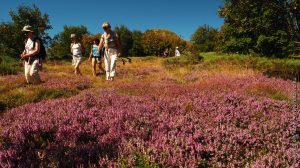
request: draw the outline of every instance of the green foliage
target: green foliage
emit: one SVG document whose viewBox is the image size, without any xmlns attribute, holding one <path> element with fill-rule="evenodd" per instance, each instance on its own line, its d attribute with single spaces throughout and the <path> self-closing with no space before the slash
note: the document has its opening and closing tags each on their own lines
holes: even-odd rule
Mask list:
<svg viewBox="0 0 300 168">
<path fill-rule="evenodd" d="M 233 53 L 237 52 L 242 53 L 249 53 L 253 51 L 261 55 L 281 57 L 287 57 L 291 51 L 290 47 L 293 41 L 299 39 L 299 18 L 300 14 L 299 9 L 299 1 L 294 0 L 290 1 L 282 0 L 278 1 L 268 0 L 264 1 L 256 0 L 245 0 L 241 1 L 229 0 L 224 1 L 224 5 L 219 12 L 220 16 L 224 18 L 225 23 L 222 29 L 223 40 L 222 41 L 222 50 L 227 53 Z"/>
<path fill-rule="evenodd" d="M 85 26 L 81 25 L 82 26 L 64 26 L 64 30 L 59 34 L 54 37 L 52 43 L 51 48 L 48 50 L 50 59 L 62 59 L 69 58 L 70 52 L 70 46 L 71 42 L 70 37 L 71 34 L 76 34 L 76 36 L 81 44 L 83 35 L 88 34 L 89 34 L 87 29 Z M 85 54 L 90 54 L 88 53 L 87 53 Z"/>
<path fill-rule="evenodd" d="M 131 49 L 129 51 L 129 55 L 134 56 L 145 56 L 145 55 L 142 45 L 142 41 L 143 33 L 140 31 L 133 31 L 132 34 L 132 40 L 133 40 Z"/>
<path fill-rule="evenodd" d="M 202 52 L 208 52 L 215 51 L 216 49 L 217 42 L 218 30 L 209 26 L 205 25 L 204 26 L 200 26 L 192 36 L 191 39 L 192 43 L 197 46 L 199 51 Z"/>
<path fill-rule="evenodd" d="M 288 37 L 287 33 L 282 31 L 278 31 L 274 36 L 270 36 L 260 35 L 258 38 L 256 46 L 257 51 L 264 55 L 269 56 L 286 57 L 289 51 L 289 45 Z"/>
<path fill-rule="evenodd" d="M 149 157 L 145 155 L 141 154 L 137 154 L 135 158 L 135 167 L 140 168 L 158 168 L 159 166 L 157 164 L 151 163 Z"/>
<path fill-rule="evenodd" d="M 17 9 L 16 11 L 10 11 L 9 14 L 11 16 L 12 22 L 4 23 L 0 24 L 0 54 L 11 56 L 9 57 L 19 58 L 20 53 L 24 50 L 24 38 L 25 40 L 24 33 L 20 30 L 26 25 L 31 25 L 35 30 L 36 35 L 40 37 L 47 46 L 51 39 L 46 31 L 52 28 L 50 24 L 48 14 L 42 14 L 39 9 L 34 4 L 33 7 L 21 5 Z"/>
<path fill-rule="evenodd" d="M 168 30 L 156 29 L 152 29 L 154 30 L 148 30 L 144 32 L 142 39 L 142 44 L 144 52 L 147 55 L 162 55 L 163 52 L 165 48 L 172 48 L 174 52 L 176 46 L 179 46 L 179 49 L 182 51 L 186 48 L 187 44 L 187 42 L 182 39 L 175 33 Z M 175 54 L 173 53 L 172 53 L 170 54 L 173 55 Z"/>
<path fill-rule="evenodd" d="M 227 64 L 241 66 L 245 68 L 248 68 L 256 70 L 261 72 L 265 75 L 272 77 L 276 77 L 284 79 L 288 79 L 293 80 L 295 76 L 299 81 L 300 79 L 300 60 L 297 60 L 285 58 L 284 59 L 272 58 L 261 57 L 248 55 L 232 54 L 224 54 L 206 53 L 202 53 L 203 56 L 206 63 L 216 65 L 221 64 L 219 65 Z"/>
<path fill-rule="evenodd" d="M 227 41 L 226 41 L 222 47 L 222 50 L 226 53 L 236 53 L 247 54 L 252 49 L 251 45 L 252 43 L 252 39 L 250 38 L 231 38 Z"/>
<path fill-rule="evenodd" d="M 132 32 L 124 25 L 119 26 L 121 27 L 116 26 L 114 30 L 118 35 L 121 46 L 121 51 L 123 56 L 129 56 L 129 50 L 132 48 L 133 42 Z"/>
<path fill-rule="evenodd" d="M 203 62 L 203 57 L 198 54 L 192 54 L 194 53 L 188 52 L 179 57 L 174 57 L 168 58 L 163 61 L 163 65 L 167 68 L 171 68 L 182 67 L 191 65 L 195 65 L 200 63 Z"/>
<path fill-rule="evenodd" d="M 6 56 L 2 56 L 1 54 L 0 59 L 0 75 L 4 75 L 17 74 L 18 71 L 21 71 L 21 61 L 18 61 L 18 60 L 11 57 Z"/>
</svg>

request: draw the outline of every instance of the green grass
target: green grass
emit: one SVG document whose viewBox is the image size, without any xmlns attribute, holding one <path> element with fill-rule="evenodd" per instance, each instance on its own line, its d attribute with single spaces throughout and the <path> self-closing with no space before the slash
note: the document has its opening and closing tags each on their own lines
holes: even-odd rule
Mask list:
<svg viewBox="0 0 300 168">
<path fill-rule="evenodd" d="M 23 105 L 30 103 L 39 102 L 43 100 L 51 99 L 55 99 L 65 97 L 70 97 L 78 93 L 79 91 L 74 90 L 58 89 L 48 89 L 40 87 L 26 86 L 28 87 L 21 87 L 17 89 L 12 90 L 9 92 L 2 95 L 0 95 L 0 113 L 8 109 L 9 109 Z"/>
<path fill-rule="evenodd" d="M 23 69 L 21 68 L 22 62 L 16 59 L 6 56 L 0 56 L 0 75 L 4 75 L 17 74 L 17 72 L 21 71 Z"/>
</svg>

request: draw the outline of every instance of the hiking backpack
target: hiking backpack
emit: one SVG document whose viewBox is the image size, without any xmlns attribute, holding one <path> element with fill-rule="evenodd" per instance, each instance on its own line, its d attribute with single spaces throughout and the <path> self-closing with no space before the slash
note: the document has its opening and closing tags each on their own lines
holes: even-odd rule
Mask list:
<svg viewBox="0 0 300 168">
<path fill-rule="evenodd" d="M 41 38 L 37 37 L 36 36 L 33 40 L 33 48 L 35 48 L 35 44 L 36 40 L 39 40 L 40 42 L 40 50 L 38 54 L 37 55 L 39 59 L 44 60 L 46 59 L 47 55 L 45 47 Z M 25 45 L 27 42 L 27 40 L 25 40 Z"/>
</svg>

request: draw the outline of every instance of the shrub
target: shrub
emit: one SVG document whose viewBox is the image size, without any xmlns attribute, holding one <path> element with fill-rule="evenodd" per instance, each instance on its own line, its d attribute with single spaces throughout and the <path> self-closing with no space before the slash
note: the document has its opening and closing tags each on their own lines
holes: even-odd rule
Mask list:
<svg viewBox="0 0 300 168">
<path fill-rule="evenodd" d="M 167 58 L 163 61 L 163 65 L 168 68 L 177 67 L 183 67 L 191 65 L 195 65 L 200 63 L 203 62 L 203 57 L 198 54 L 194 54 L 190 52 L 186 52 L 186 53 L 179 57 L 175 57 Z"/>
<path fill-rule="evenodd" d="M 131 86 L 127 89 L 140 89 L 143 96 L 131 96 L 121 95 L 113 91 L 96 90 L 90 91 L 72 98 L 27 105 L 10 111 L 3 115 L 0 119 L 0 165 L 16 167 L 40 167 L 44 165 L 57 165 L 57 167 L 74 167 L 78 166 L 87 167 L 119 167 L 120 162 L 127 167 L 143 166 L 156 167 L 204 167 L 208 166 L 215 167 L 244 167 L 248 166 L 267 167 L 274 164 L 278 167 L 292 167 L 296 165 L 291 159 L 300 160 L 290 153 L 299 151 L 293 144 L 293 136 L 297 133 L 294 124 L 294 113 L 290 113 L 290 104 L 286 101 L 278 101 L 265 98 L 255 98 L 241 95 L 232 91 L 228 92 L 221 90 L 201 89 L 197 86 L 182 87 L 178 85 L 140 83 L 141 87 Z M 234 82 L 224 79 L 214 79 L 235 90 L 249 83 L 247 79 Z M 272 163 L 266 162 L 271 159 Z"/>
</svg>

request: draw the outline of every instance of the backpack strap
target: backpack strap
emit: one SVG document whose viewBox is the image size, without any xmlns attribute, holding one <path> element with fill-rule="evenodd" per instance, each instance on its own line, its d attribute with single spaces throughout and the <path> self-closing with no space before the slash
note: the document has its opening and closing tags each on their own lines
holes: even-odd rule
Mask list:
<svg viewBox="0 0 300 168">
<path fill-rule="evenodd" d="M 37 42 L 37 40 L 40 41 L 41 44 L 41 40 L 38 37 L 35 37 L 33 38 L 33 48 L 35 48 L 35 45 L 36 45 L 35 43 Z M 40 45 L 42 45 L 40 44 Z"/>
</svg>

